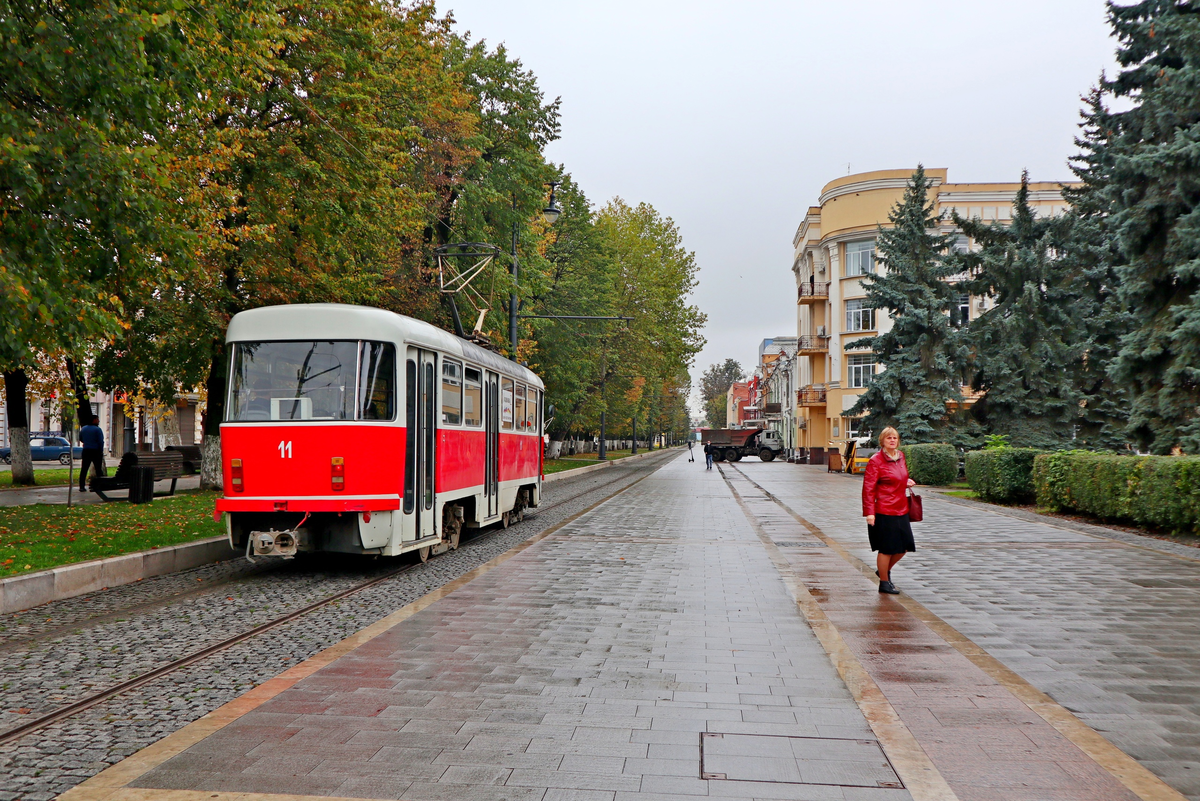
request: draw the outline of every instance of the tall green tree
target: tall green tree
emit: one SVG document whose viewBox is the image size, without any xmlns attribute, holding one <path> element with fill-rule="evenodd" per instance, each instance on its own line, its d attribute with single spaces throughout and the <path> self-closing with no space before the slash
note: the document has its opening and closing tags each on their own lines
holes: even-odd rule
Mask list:
<svg viewBox="0 0 1200 801">
<path fill-rule="evenodd" d="M 129 317 L 116 288 L 139 284 L 160 267 L 162 254 L 172 251 L 175 227 L 163 224 L 169 201 L 160 190 L 170 155 L 161 143 L 174 109 L 188 103 L 184 79 L 190 57 L 181 29 L 180 5 L 163 0 L 40 3 L 23 0 L 0 0 L 0 163 L 0 294 L 6 299 L 0 327 L 0 367 L 5 372 L 16 484 L 34 482 L 29 460 L 24 390 L 37 354 L 56 353 L 79 358 L 94 344 L 118 335 Z"/>
<path fill-rule="evenodd" d="M 960 254 L 959 261 L 972 276 L 965 284 L 972 294 L 990 297 L 994 307 L 970 323 L 968 335 L 973 354 L 972 388 L 985 393 L 971 411 L 990 434 L 1008 435 L 1010 444 L 1026 447 L 1058 448 L 1074 438 L 1081 398 L 1071 370 L 1083 348 L 1075 303 L 1077 299 L 1066 262 L 1058 257 L 1055 221 L 1035 215 L 1029 203 L 1028 174 L 1024 173 L 1016 196 L 1010 225 L 954 217 L 956 224 L 979 246 L 976 252 Z"/>
<path fill-rule="evenodd" d="M 960 405 L 966 353 L 960 331 L 953 325 L 949 312 L 962 291 L 949 281 L 958 269 L 948 257 L 953 236 L 939 232 L 940 221 L 929 193 L 932 185 L 920 165 L 908 184 L 903 197 L 889 213 L 889 228 L 880 227 L 876 238 L 876 256 L 883 270 L 863 278 L 868 304 L 878 314 L 888 314 L 893 322 L 889 332 L 854 341 L 853 348 L 872 350 L 883 371 L 874 377 L 847 415 L 865 415 L 863 426 L 874 433 L 893 425 L 905 441 L 917 443 L 954 439 L 948 405 Z"/>
<path fill-rule="evenodd" d="M 1080 402 L 1076 431 L 1076 444 L 1089 449 L 1118 450 L 1128 446 L 1129 390 L 1113 378 L 1110 369 L 1120 347 L 1121 338 L 1132 330 L 1134 318 L 1119 296 L 1120 281 L 1115 268 L 1125 262 L 1112 229 L 1111 204 L 1107 194 L 1111 164 L 1105 144 L 1105 110 L 1099 89 L 1089 92 L 1082 115 L 1081 133 L 1075 140 L 1081 152 L 1072 159 L 1071 168 L 1078 179 L 1078 185 L 1063 187 L 1063 194 L 1070 204 L 1067 214 L 1056 221 L 1059 257 L 1071 290 L 1070 302 L 1075 319 L 1078 342 L 1071 371 Z"/>
<path fill-rule="evenodd" d="M 1100 97 L 1117 99 L 1129 108 L 1115 112 L 1096 102 L 1090 111 L 1098 134 L 1090 145 L 1088 172 L 1096 174 L 1096 190 L 1110 217 L 1109 223 L 1122 257 L 1114 268 L 1121 300 L 1133 316 L 1133 328 L 1123 338 L 1112 367 L 1112 374 L 1131 394 L 1129 433 L 1139 445 L 1161 454 L 1178 447 L 1189 453 L 1200 453 L 1200 191 L 1200 5 L 1190 0 L 1147 0 L 1129 5 L 1108 4 L 1108 19 L 1119 44 L 1116 58 L 1121 70 L 1113 80 L 1101 79 Z"/>
<path fill-rule="evenodd" d="M 744 380 L 746 374 L 739 362 L 728 357 L 723 363 L 712 364 L 702 373 L 699 383 L 701 402 L 709 427 L 723 428 L 727 425 L 726 417 L 728 390 L 734 382 Z"/>
</svg>

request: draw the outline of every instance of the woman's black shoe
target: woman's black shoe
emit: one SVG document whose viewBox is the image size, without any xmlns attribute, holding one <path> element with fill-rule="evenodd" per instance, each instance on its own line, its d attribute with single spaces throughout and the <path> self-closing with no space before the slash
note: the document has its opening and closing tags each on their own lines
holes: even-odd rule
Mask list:
<svg viewBox="0 0 1200 801">
<path fill-rule="evenodd" d="M 890 581 L 881 581 L 878 590 L 880 593 L 893 594 L 899 594 L 899 592 Z"/>
</svg>

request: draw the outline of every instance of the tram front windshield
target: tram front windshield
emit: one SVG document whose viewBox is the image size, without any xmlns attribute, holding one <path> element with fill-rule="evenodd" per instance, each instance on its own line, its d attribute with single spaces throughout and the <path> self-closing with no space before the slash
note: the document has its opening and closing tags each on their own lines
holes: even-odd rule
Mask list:
<svg viewBox="0 0 1200 801">
<path fill-rule="evenodd" d="M 395 347 L 390 343 L 347 341 L 288 341 L 284 342 L 240 342 L 233 345 L 231 379 L 226 414 L 228 422 L 279 421 L 389 420 L 395 417 Z"/>
</svg>

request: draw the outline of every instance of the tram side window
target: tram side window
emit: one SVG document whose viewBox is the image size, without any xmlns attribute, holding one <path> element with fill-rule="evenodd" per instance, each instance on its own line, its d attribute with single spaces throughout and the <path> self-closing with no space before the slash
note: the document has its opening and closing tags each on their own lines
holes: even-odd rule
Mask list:
<svg viewBox="0 0 1200 801">
<path fill-rule="evenodd" d="M 539 405 L 538 400 L 539 392 L 531 386 L 527 392 L 526 421 L 526 431 L 535 435 L 538 431 L 538 421 Z"/>
<path fill-rule="evenodd" d="M 395 416 L 395 348 L 392 343 L 362 342 L 358 388 L 358 419 L 367 420 L 393 420 Z"/>
<path fill-rule="evenodd" d="M 469 426 L 482 427 L 482 378 L 480 370 L 467 366 L 465 370 L 464 405 L 463 411 L 465 424 Z"/>
<path fill-rule="evenodd" d="M 525 432 L 525 408 L 526 404 L 525 399 L 526 387 L 521 384 L 517 384 L 515 389 L 516 399 L 514 414 L 515 424 L 515 428 L 521 432 Z"/>
<path fill-rule="evenodd" d="M 502 430 L 511 431 L 514 427 L 514 383 L 512 379 L 504 378 L 501 381 L 501 424 Z"/>
<path fill-rule="evenodd" d="M 462 364 L 445 358 L 442 364 L 442 424 L 447 425 L 462 425 L 463 394 Z"/>
</svg>

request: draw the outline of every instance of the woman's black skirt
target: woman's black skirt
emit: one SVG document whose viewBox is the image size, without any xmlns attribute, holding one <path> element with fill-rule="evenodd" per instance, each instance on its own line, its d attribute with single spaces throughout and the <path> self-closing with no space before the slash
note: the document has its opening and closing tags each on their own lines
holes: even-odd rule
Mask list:
<svg viewBox="0 0 1200 801">
<path fill-rule="evenodd" d="M 875 525 L 868 525 L 868 535 L 872 551 L 877 551 L 884 554 L 894 554 L 915 551 L 915 544 L 908 514 L 898 516 L 877 514 Z"/>
</svg>

